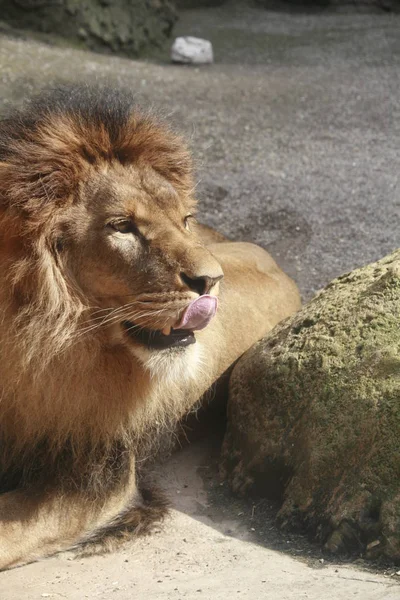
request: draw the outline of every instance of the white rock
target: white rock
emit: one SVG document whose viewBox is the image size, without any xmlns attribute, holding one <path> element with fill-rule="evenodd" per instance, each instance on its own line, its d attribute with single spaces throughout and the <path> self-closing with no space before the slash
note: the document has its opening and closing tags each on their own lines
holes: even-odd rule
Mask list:
<svg viewBox="0 0 400 600">
<path fill-rule="evenodd" d="M 171 53 L 171 59 L 173 62 L 194 64 L 205 64 L 213 62 L 213 49 L 210 41 L 190 36 L 176 38 L 172 46 Z"/>
</svg>

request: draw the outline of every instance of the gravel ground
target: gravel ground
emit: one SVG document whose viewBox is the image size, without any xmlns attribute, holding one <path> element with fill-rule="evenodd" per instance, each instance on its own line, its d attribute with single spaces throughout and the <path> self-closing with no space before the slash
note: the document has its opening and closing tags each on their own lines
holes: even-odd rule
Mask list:
<svg viewBox="0 0 400 600">
<path fill-rule="evenodd" d="M 336 275 L 381 257 L 399 245 L 400 190 L 399 186 L 400 158 L 398 147 L 400 124 L 400 15 L 332 14 L 312 15 L 271 12 L 228 5 L 224 8 L 185 12 L 176 33 L 200 35 L 213 41 L 216 59 L 214 66 L 195 68 L 168 65 L 168 61 L 131 61 L 117 57 L 101 56 L 66 48 L 56 48 L 26 39 L 2 38 L 0 48 L 0 110 L 22 99 L 27 94 L 55 81 L 104 81 L 136 89 L 138 102 L 162 111 L 190 136 L 198 165 L 200 209 L 202 219 L 235 239 L 253 240 L 268 248 L 299 284 L 305 300 Z"/>
<path fill-rule="evenodd" d="M 23 100 L 31 92 L 58 81 L 95 81 L 127 86 L 137 91 L 138 102 L 161 111 L 190 137 L 198 167 L 201 219 L 235 239 L 254 240 L 268 249 L 297 281 L 306 300 L 336 275 L 379 258 L 399 246 L 400 188 L 399 119 L 400 97 L 400 16 L 385 14 L 288 14 L 229 5 L 216 9 L 185 12 L 176 33 L 198 35 L 213 41 L 216 61 L 212 66 L 196 68 L 169 65 L 167 56 L 140 61 L 98 55 L 5 34 L 0 38 L 0 111 Z M 74 599 L 91 598 L 204 598 L 216 600 L 231 597 L 257 599 L 346 599 L 355 596 L 373 600 L 400 600 L 399 576 L 388 577 L 353 566 L 322 563 L 318 551 L 303 540 L 276 533 L 272 516 L 265 516 L 262 536 L 251 521 L 253 509 L 214 492 L 201 474 L 208 463 L 209 449 L 202 444 L 177 455 L 159 471 L 177 509 L 160 533 L 111 556 L 72 561 L 66 555 L 0 575 L 1 599 L 10 600 L 49 597 Z M 294 558 L 298 555 L 315 557 L 305 562 Z"/>
</svg>

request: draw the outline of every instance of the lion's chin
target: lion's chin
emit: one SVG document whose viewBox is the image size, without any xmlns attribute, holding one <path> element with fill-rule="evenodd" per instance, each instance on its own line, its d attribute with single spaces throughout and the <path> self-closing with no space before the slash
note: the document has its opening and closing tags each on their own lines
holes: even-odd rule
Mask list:
<svg viewBox="0 0 400 600">
<path fill-rule="evenodd" d="M 151 350 L 162 350 L 172 348 L 184 348 L 196 343 L 196 339 L 193 331 L 185 329 L 171 329 L 170 334 L 166 335 L 162 331 L 143 328 L 136 325 L 130 321 L 124 321 L 122 324 L 123 328 L 130 339 Z"/>
</svg>

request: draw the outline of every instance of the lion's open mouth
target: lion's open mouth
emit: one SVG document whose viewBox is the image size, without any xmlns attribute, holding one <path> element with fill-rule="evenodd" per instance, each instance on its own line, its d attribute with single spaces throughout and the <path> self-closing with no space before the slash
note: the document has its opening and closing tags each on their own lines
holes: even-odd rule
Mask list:
<svg viewBox="0 0 400 600">
<path fill-rule="evenodd" d="M 122 324 L 130 338 L 142 344 L 151 349 L 161 349 L 183 347 L 196 343 L 194 331 L 204 329 L 209 323 L 216 313 L 218 302 L 217 298 L 208 294 L 204 294 L 188 304 L 176 322 L 176 329 L 166 325 L 165 330 L 152 330 L 141 327 L 128 320 Z"/>
<path fill-rule="evenodd" d="M 123 325 L 130 338 L 145 346 L 150 349 L 158 349 L 158 350 L 170 348 L 185 347 L 195 343 L 196 339 L 193 331 L 186 329 L 171 329 L 170 335 L 166 335 L 160 331 L 147 329 L 136 325 L 130 321 L 124 321 Z"/>
</svg>

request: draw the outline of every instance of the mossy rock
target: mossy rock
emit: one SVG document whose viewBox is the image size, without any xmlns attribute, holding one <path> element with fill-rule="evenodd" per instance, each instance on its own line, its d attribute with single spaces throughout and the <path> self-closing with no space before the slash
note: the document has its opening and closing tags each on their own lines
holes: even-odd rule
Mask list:
<svg viewBox="0 0 400 600">
<path fill-rule="evenodd" d="M 137 56 L 157 47 L 161 47 L 170 35 L 177 16 L 173 4 L 168 0 L 0 0 L 0 18 L 16 28 L 37 31 L 43 34 L 50 34 L 71 40 L 75 44 L 97 51 L 110 51 L 130 56 Z"/>
<path fill-rule="evenodd" d="M 282 503 L 277 517 L 283 525 L 305 527 L 332 552 L 360 552 L 369 558 L 386 557 L 398 563 L 400 556 L 400 249 L 386 258 L 334 280 L 296 315 L 275 328 L 270 335 L 251 348 L 240 360 L 232 373 L 228 411 L 228 427 L 222 452 L 222 475 L 229 480 L 234 491 L 242 494 L 252 492 L 276 497 Z"/>
</svg>

